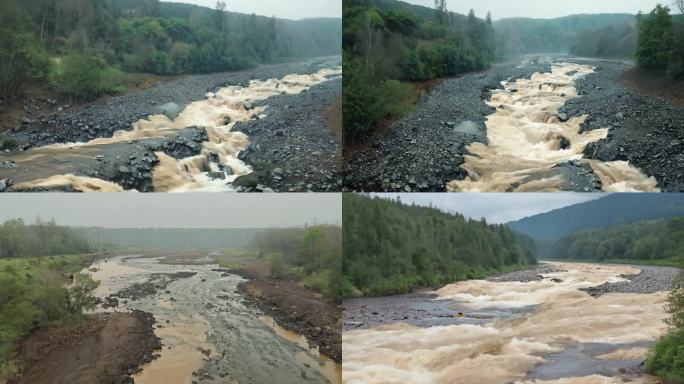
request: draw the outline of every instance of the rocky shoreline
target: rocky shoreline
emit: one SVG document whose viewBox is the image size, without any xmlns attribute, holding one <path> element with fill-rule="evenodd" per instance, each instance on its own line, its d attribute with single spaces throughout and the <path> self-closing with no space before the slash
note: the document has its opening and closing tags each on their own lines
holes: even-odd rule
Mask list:
<svg viewBox="0 0 684 384">
<path fill-rule="evenodd" d="M 632 267 L 642 270 L 638 275 L 623 275 L 622 277 L 628 279 L 627 281 L 612 283 L 606 283 L 599 286 L 582 289 L 593 297 L 598 297 L 607 293 L 627 293 L 650 294 L 663 291 L 670 291 L 673 287 L 673 281 L 681 272 L 679 268 L 632 265 Z"/>
<path fill-rule="evenodd" d="M 133 384 L 132 375 L 140 371 L 142 365 L 150 362 L 158 357 L 157 353 L 161 348 L 161 341 L 154 333 L 153 326 L 155 322 L 153 315 L 140 311 L 103 313 L 89 316 L 86 325 L 75 328 L 61 327 L 41 329 L 31 335 L 22 343 L 19 355 L 23 366 L 22 376 L 9 381 L 9 384 L 51 383 L 96 384 Z"/>
<path fill-rule="evenodd" d="M 620 79 L 632 66 L 618 62 L 581 60 L 576 62 L 595 66 L 595 73 L 587 76 L 577 82 L 578 93 L 581 97 L 570 100 L 559 111 L 570 116 L 588 114 L 590 118 L 581 126 L 585 131 L 600 128 L 609 128 L 608 138 L 588 146 L 584 152 L 585 158 L 607 161 L 624 160 L 641 169 L 649 176 L 654 176 L 658 182 L 658 187 L 665 192 L 684 192 L 684 108 L 679 107 L 660 97 L 643 96 L 621 84 Z"/>
<path fill-rule="evenodd" d="M 341 332 L 334 319 L 330 319 L 330 311 L 338 311 L 339 307 L 335 308 L 323 303 L 314 303 L 310 300 L 302 300 L 298 297 L 297 288 L 304 290 L 296 284 L 287 284 L 287 281 L 265 279 L 246 270 L 231 270 L 227 273 L 236 274 L 249 280 L 238 285 L 238 291 L 242 294 L 247 305 L 255 307 L 273 319 L 280 326 L 301 335 L 305 336 L 308 342 L 318 347 L 320 352 L 330 358 L 337 363 L 341 363 L 342 357 Z"/>
<path fill-rule="evenodd" d="M 339 166 L 341 155 L 341 144 L 326 124 L 325 112 L 333 104 L 342 92 L 342 82 L 339 77 L 317 85 L 299 94 L 291 95 L 280 95 L 255 103 L 255 106 L 266 106 L 266 118 L 238 123 L 234 129 L 247 134 L 250 139 L 250 146 L 239 155 L 240 159 L 253 167 L 253 173 L 239 178 L 233 183 L 241 191 L 249 192 L 263 190 L 267 187 L 277 192 L 327 192 L 340 191 L 342 187 L 342 178 Z"/>
</svg>

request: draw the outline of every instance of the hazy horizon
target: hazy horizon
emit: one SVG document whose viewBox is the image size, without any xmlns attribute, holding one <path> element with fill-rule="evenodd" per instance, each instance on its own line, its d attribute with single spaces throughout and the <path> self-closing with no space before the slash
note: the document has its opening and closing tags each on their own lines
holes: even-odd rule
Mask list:
<svg viewBox="0 0 684 384">
<path fill-rule="evenodd" d="M 398 195 L 403 203 L 425 206 L 431 206 L 454 213 L 459 213 L 469 218 L 478 220 L 484 217 L 489 223 L 503 224 L 538 214 L 608 196 L 610 194 L 594 194 L 563 192 L 557 193 L 421 193 L 417 194 L 397 193 L 391 193 L 373 194 L 378 196 L 395 199 Z"/>
<path fill-rule="evenodd" d="M 469 0 L 463 1 L 447 0 L 447 8 L 451 11 L 462 14 L 467 14 L 471 8 L 479 18 L 484 18 L 490 11 L 494 20 L 522 17 L 549 19 L 577 14 L 622 13 L 636 14 L 640 11 L 645 13 L 649 12 L 659 3 L 667 5 L 675 12 L 672 1 L 644 0 L 605 0 L 601 1 L 589 0 L 574 0 L 570 2 L 552 2 L 540 0 L 518 0 L 514 1 L 494 0 Z M 401 0 L 414 4 L 434 8 L 434 0 Z"/>
<path fill-rule="evenodd" d="M 273 16 L 286 19 L 296 20 L 308 18 L 318 18 L 325 17 L 342 18 L 341 3 L 342 0 L 296 0 L 292 1 L 272 0 L 226 0 L 226 11 L 249 14 L 255 14 L 269 17 Z M 171 2 L 193 4 L 207 7 L 214 8 L 216 4 L 216 0 L 162 0 L 165 2 Z M 295 2 L 298 6 L 293 6 Z"/>
<path fill-rule="evenodd" d="M 59 225 L 78 227 L 130 228 L 259 228 L 296 227 L 308 224 L 340 224 L 342 203 L 340 194 L 303 194 L 296 193 L 274 194 L 153 194 L 114 193 L 106 194 L 6 194 L 0 201 L 0 223 L 19 217 L 29 224 L 38 216 L 47 220 L 54 218 Z"/>
</svg>

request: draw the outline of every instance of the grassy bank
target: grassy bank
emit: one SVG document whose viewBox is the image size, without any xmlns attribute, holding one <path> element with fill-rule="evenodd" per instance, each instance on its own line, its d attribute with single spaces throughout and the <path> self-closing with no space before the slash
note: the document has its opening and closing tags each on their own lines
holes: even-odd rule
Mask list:
<svg viewBox="0 0 684 384">
<path fill-rule="evenodd" d="M 81 324 L 84 318 L 82 310 L 92 308 L 94 303 L 90 294 L 97 284 L 88 277 L 77 273 L 89 264 L 93 255 L 69 255 L 64 256 L 36 257 L 32 258 L 0 259 L 0 382 L 15 375 L 19 369 L 13 361 L 14 354 L 19 342 L 33 330 L 47 326 L 64 325 L 71 326 Z"/>
</svg>

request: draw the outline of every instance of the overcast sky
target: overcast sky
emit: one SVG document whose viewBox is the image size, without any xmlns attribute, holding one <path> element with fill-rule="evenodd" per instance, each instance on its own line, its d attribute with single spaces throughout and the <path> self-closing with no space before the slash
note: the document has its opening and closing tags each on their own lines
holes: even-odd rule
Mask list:
<svg viewBox="0 0 684 384">
<path fill-rule="evenodd" d="M 467 15 L 470 9 L 474 9 L 477 16 L 481 18 L 485 17 L 489 10 L 492 14 L 493 19 L 516 17 L 547 18 L 552 18 L 574 14 L 591 13 L 628 13 L 635 14 L 639 11 L 648 12 L 658 3 L 671 5 L 673 0 L 568 0 L 564 1 L 550 0 L 447 0 L 448 10 Z M 429 7 L 434 7 L 434 0 L 404 0 L 404 1 Z"/>
<path fill-rule="evenodd" d="M 330 17 L 341 18 L 341 4 L 342 0 L 225 0 L 227 11 L 249 14 L 255 13 L 255 14 L 269 17 L 274 15 L 279 18 L 293 19 L 296 20 L 305 18 L 324 17 Z M 193 4 L 214 8 L 216 4 L 216 0 L 163 0 L 163 1 Z"/>
<path fill-rule="evenodd" d="M 410 194 L 399 193 L 376 194 L 382 197 L 390 197 L 395 200 L 398 195 L 404 203 L 414 203 L 418 205 L 428 206 L 430 204 L 443 210 L 460 213 L 467 217 L 480 220 L 484 216 L 489 223 L 504 223 L 567 206 L 592 200 L 606 196 L 606 194 L 556 193 L 429 193 Z"/>
<path fill-rule="evenodd" d="M 313 223 L 341 224 L 341 194 L 148 194 L 114 193 L 112 194 L 4 194 L 0 200 L 0 223 L 10 218 L 21 218 L 30 223 L 38 216 L 47 219 L 54 218 L 59 224 L 73 226 L 96 226 L 117 228 L 238 228 L 289 227 Z"/>
</svg>

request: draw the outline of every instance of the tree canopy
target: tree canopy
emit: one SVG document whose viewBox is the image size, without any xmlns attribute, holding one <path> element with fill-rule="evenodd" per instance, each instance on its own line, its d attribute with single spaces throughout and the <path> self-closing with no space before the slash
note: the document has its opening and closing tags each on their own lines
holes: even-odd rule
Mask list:
<svg viewBox="0 0 684 384">
<path fill-rule="evenodd" d="M 536 264 L 534 241 L 530 237 L 517 233 L 503 225 L 487 224 L 485 220 L 474 220 L 433 208 L 407 205 L 383 198 L 352 194 L 344 194 L 343 199 L 344 256 L 343 261 L 343 295 L 348 297 L 360 294 L 367 295 L 379 295 L 403 293 L 418 287 L 432 287 L 469 278 L 481 278 L 490 273 Z"/>
</svg>

